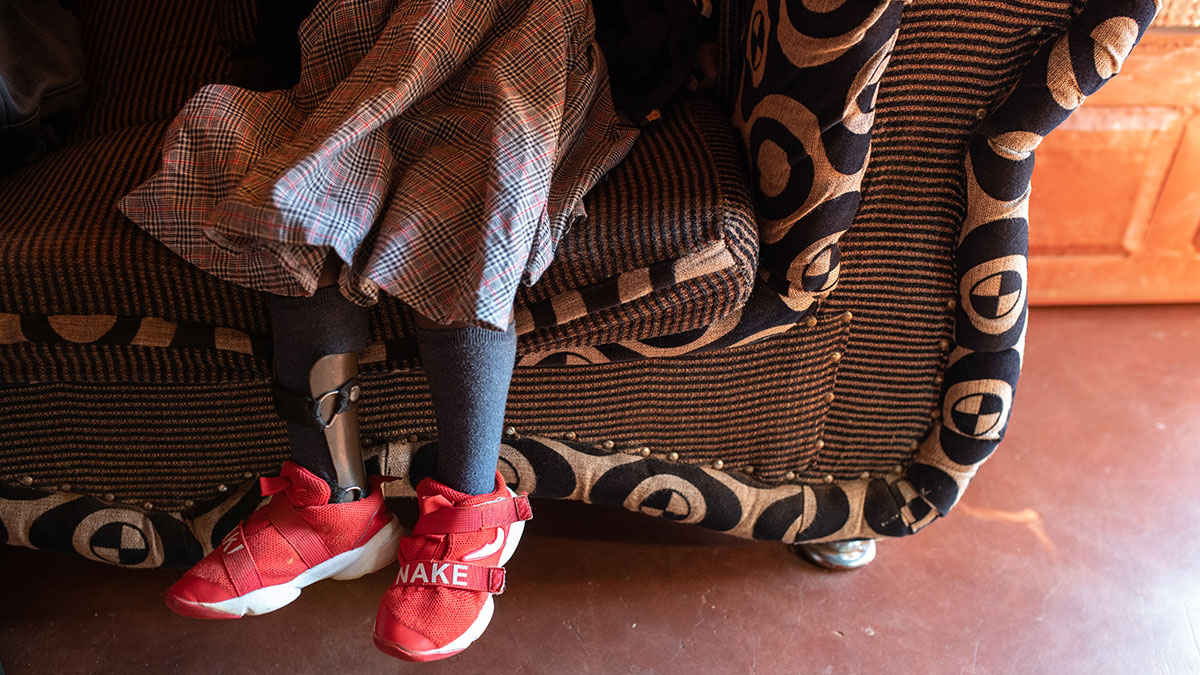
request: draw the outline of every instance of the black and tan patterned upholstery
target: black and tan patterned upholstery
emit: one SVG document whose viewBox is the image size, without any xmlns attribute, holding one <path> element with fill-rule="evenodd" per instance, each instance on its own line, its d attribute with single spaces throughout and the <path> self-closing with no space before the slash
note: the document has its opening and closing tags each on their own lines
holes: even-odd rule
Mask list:
<svg viewBox="0 0 1200 675">
<path fill-rule="evenodd" d="M 925 439 L 908 474 L 925 498 L 943 514 L 950 510 L 982 462 L 996 449 L 1007 423 L 1020 371 L 1026 326 L 1028 233 L 1028 211 L 1035 150 L 1045 136 L 1064 121 L 1085 99 L 1116 74 L 1155 16 L 1161 0 L 1115 0 L 1108 2 L 1088 2 L 1063 35 L 1045 44 L 1027 67 L 1005 100 L 988 114 L 969 141 L 965 158 L 966 212 L 957 237 L 955 272 L 958 284 L 954 332 L 944 378 L 939 420 Z"/>
<path fill-rule="evenodd" d="M 834 291 L 840 274 L 839 238 L 849 229 L 860 202 L 860 186 L 867 169 L 876 94 L 897 37 L 902 2 L 797 3 L 778 0 L 759 0 L 753 5 L 745 40 L 746 61 L 733 105 L 733 119 L 748 153 L 751 184 L 758 210 L 761 254 L 760 274 L 793 310 L 803 311 Z"/>
<path fill-rule="evenodd" d="M 747 537 L 788 542 L 909 535 L 948 511 L 1003 434 L 1019 372 L 1025 317 L 1025 221 L 1033 147 L 1087 95 L 1113 74 L 1155 13 L 1151 0 L 1017 0 L 972 4 L 933 0 L 898 3 L 744 1 L 721 4 L 723 79 L 718 103 L 695 97 L 682 101 L 587 203 L 590 218 L 564 240 L 556 274 L 521 293 L 520 361 L 511 388 L 502 469 L 513 483 L 539 497 L 605 503 Z M 209 548 L 260 500 L 252 477 L 274 471 L 287 452 L 284 429 L 272 412 L 267 382 L 269 342 L 260 300 L 190 269 L 116 215 L 110 201 L 148 171 L 162 126 L 191 88 L 220 71 L 221 45 L 247 40 L 245 2 L 121 3 L 137 16 L 128 29 L 153 34 L 188 16 L 205 26 L 184 43 L 196 70 L 182 77 L 186 57 L 164 53 L 160 70 L 131 76 L 113 61 L 165 45 L 154 36 L 128 48 L 103 42 L 100 30 L 115 31 L 113 2 L 81 2 L 91 53 L 126 98 L 97 107 L 75 146 L 0 182 L 0 502 L 0 539 L 123 565 L 185 565 Z M 428 393 L 401 308 L 387 304 L 376 309 L 361 414 L 377 468 L 405 478 L 389 488 L 403 495 L 430 469 L 436 448 Z M 781 173 L 772 163 L 815 154 L 823 171 Z M 830 46 L 828 62 L 785 51 L 815 36 Z M 827 98 L 793 85 L 808 78 L 836 81 Z M 770 121 L 776 109 L 811 112 Z M 780 189 L 802 179 L 808 196 Z M 797 12 L 816 12 L 793 33 Z"/>
</svg>

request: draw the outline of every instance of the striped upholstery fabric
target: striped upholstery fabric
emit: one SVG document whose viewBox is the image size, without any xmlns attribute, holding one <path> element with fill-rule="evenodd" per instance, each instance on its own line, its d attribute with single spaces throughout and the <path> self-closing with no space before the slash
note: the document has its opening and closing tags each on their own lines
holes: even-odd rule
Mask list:
<svg viewBox="0 0 1200 675">
<path fill-rule="evenodd" d="M 253 3 L 244 0 L 88 0 L 75 3 L 83 27 L 90 103 L 77 132 L 77 140 L 150 122 L 170 119 L 201 85 L 216 81 L 228 65 L 228 50 L 252 41 Z M 178 27 L 174 30 L 162 30 L 164 26 Z"/>
<path fill-rule="evenodd" d="M 625 364 L 607 364 L 584 368 L 518 368 L 511 384 L 506 422 L 521 431 L 561 438 L 567 434 L 599 451 L 650 448 L 656 458 L 678 453 L 680 461 L 708 463 L 720 458 L 731 470 L 754 466 L 759 478 L 776 483 L 811 461 L 837 368 L 828 355 L 843 349 L 850 324 L 837 319 L 792 331 L 782 339 L 671 360 L 645 359 Z M 0 476 L 13 483 L 26 476 L 38 487 L 70 485 L 96 496 L 110 492 L 126 503 L 148 502 L 178 510 L 188 498 L 202 503 L 222 497 L 219 486 L 241 483 L 243 471 L 267 471 L 287 456 L 285 427 L 274 413 L 267 381 L 186 385 L 51 382 L 9 386 L 0 397 L 0 413 L 9 419 L 0 456 Z M 365 376 L 361 420 L 364 436 L 375 443 L 416 436 L 423 441 L 434 436 L 433 414 L 423 373 L 416 371 Z M 116 433 L 130 442 L 112 443 Z"/>
<path fill-rule="evenodd" d="M 1154 15 L 1150 0 L 1090 0 L 1039 0 L 965 4 L 948 0 L 918 0 L 905 6 L 894 52 L 879 86 L 870 165 L 862 183 L 862 202 L 851 228 L 841 239 L 841 277 L 836 292 L 804 313 L 789 316 L 755 286 L 746 304 L 713 323 L 648 337 L 591 343 L 589 353 L 564 336 L 546 338 L 544 351 L 530 350 L 529 336 L 568 332 L 568 324 L 525 331 L 524 363 L 513 376 L 501 468 L 510 482 L 538 497 L 605 503 L 747 537 L 790 542 L 907 535 L 946 513 L 1000 436 L 1009 410 L 992 410 L 993 379 L 1014 386 L 1021 339 L 981 337 L 971 314 L 989 305 L 1024 312 L 1023 297 L 1006 306 L 1005 284 L 969 284 L 974 267 L 956 267 L 965 222 L 993 223 L 1013 204 L 968 191 L 968 147 L 1028 149 L 989 137 L 1013 130 L 1044 134 L 1058 113 L 1041 93 L 1074 80 L 1086 95 L 1121 64 L 1070 58 L 1071 68 L 1044 68 L 1056 43 L 1122 57 Z M 59 377 L 18 384 L 10 359 L 0 404 L 0 536 L 12 543 L 70 552 L 117 564 L 148 566 L 185 564 L 209 549 L 260 501 L 251 476 L 272 470 L 286 455 L 285 431 L 271 412 L 261 356 L 251 335 L 206 333 L 202 344 L 181 323 L 121 328 L 152 340 L 182 340 L 174 348 L 120 347 L 140 355 L 136 371 L 145 383 L 169 368 L 183 376 L 140 385 L 105 383 L 103 372 L 130 377 L 132 360 L 63 339 L 37 347 L 58 350 Z M 389 368 L 406 354 L 402 315 L 389 315 L 368 359 L 377 366 L 366 378 L 363 421 L 377 468 L 406 478 L 389 486 L 404 495 L 432 464 L 433 417 L 421 372 Z M 723 3 L 725 79 L 721 99 L 730 110 L 753 1 Z M 606 257 L 624 250 L 596 237 L 588 274 L 525 295 L 525 307 L 613 276 Z M 85 341 L 98 329 L 67 319 L 0 318 L 0 337 L 49 330 Z M 1009 158 L 1016 168 L 971 175 L 975 185 L 1005 182 L 1004 195 L 1028 181 L 1027 160 Z M 715 325 L 723 335 L 749 335 L 750 341 L 680 354 L 654 353 L 699 344 Z M 107 302 L 105 291 L 53 290 L 46 283 L 44 296 L 80 312 L 79 293 Z M 219 338 L 231 359 L 201 369 L 188 360 L 211 353 Z M 1015 241 L 971 251 L 986 265 L 1022 244 Z M 781 330 L 753 324 L 751 306 L 785 319 Z M 101 373 L 90 382 L 67 383 L 65 374 Z M 1027 94 L 1002 104 L 1020 79 Z M 734 187 L 722 194 L 735 206 L 745 193 Z M 642 245 L 640 262 L 664 261 Z M 52 251 L 72 252 L 65 238 Z"/>
</svg>

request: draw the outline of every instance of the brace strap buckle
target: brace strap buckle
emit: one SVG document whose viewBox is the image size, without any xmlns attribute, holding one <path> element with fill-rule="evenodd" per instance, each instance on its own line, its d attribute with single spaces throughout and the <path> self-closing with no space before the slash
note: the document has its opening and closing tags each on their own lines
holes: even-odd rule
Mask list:
<svg viewBox="0 0 1200 675">
<path fill-rule="evenodd" d="M 277 414 L 286 421 L 323 431 L 334 424 L 338 416 L 357 405 L 361 397 L 361 381 L 356 377 L 349 379 L 338 387 L 315 397 L 310 397 L 296 394 L 283 388 L 277 383 L 272 383 L 272 395 Z"/>
</svg>

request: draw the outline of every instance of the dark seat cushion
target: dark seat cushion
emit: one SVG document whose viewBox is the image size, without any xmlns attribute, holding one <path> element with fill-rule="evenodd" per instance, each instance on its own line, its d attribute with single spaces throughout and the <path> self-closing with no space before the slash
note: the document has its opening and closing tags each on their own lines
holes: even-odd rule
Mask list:
<svg viewBox="0 0 1200 675">
<path fill-rule="evenodd" d="M 114 207 L 115 201 L 151 174 L 156 166 L 160 138 L 174 111 L 199 84 L 218 78 L 230 46 L 245 38 L 254 20 L 244 1 L 153 3 L 94 0 L 81 5 L 94 97 L 77 142 L 20 171 L 0 176 L 0 381 L 219 381 L 266 378 L 269 340 L 264 302 L 259 294 L 221 281 L 187 264 L 124 218 Z M 645 131 L 627 160 L 584 200 L 588 216 L 561 240 L 555 261 L 535 286 L 522 288 L 517 298 L 520 351 L 526 353 L 677 333 L 706 325 L 737 309 L 751 293 L 757 261 L 757 232 L 728 121 L 711 98 L 690 95 L 671 104 L 660 123 Z M 373 341 L 363 358 L 367 369 L 410 368 L 416 355 L 408 309 L 387 299 L 373 310 Z M 145 33 L 180 32 L 179 42 Z M 181 67 L 196 55 L 196 73 Z M 137 84 L 125 66 L 137 63 Z"/>
</svg>

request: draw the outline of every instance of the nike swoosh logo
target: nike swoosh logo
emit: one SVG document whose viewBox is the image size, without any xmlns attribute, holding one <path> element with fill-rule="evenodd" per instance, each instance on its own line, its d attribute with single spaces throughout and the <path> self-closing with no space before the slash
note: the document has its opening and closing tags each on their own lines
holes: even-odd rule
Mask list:
<svg viewBox="0 0 1200 675">
<path fill-rule="evenodd" d="M 504 544 L 505 534 L 504 528 L 497 528 L 495 539 L 491 542 L 474 551 L 463 556 L 464 561 L 478 560 L 489 556 L 501 550 Z"/>
</svg>

